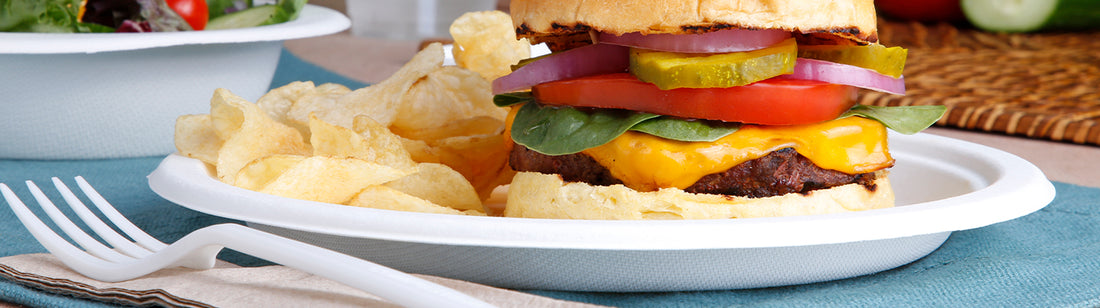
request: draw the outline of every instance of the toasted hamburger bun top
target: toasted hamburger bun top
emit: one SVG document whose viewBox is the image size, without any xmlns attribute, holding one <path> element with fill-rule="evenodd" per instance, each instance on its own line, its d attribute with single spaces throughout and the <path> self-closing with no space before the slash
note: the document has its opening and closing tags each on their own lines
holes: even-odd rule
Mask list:
<svg viewBox="0 0 1100 308">
<path fill-rule="evenodd" d="M 802 44 L 864 44 L 878 42 L 876 17 L 873 0 L 832 0 L 828 1 L 808 0 L 659 0 L 511 0 L 510 10 L 518 35 L 536 42 L 574 41 L 587 39 L 589 31 L 599 31 L 617 35 L 634 32 L 645 34 L 664 33 L 678 34 L 685 33 L 700 33 L 731 28 L 758 29 L 780 29 L 793 32 Z"/>
</svg>

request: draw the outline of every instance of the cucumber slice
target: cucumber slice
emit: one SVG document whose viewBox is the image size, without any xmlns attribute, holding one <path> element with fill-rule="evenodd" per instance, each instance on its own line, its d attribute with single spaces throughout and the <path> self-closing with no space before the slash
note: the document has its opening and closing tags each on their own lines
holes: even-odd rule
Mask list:
<svg viewBox="0 0 1100 308">
<path fill-rule="evenodd" d="M 1100 28 L 1100 6 L 1096 0 L 961 0 L 961 6 L 969 21 L 983 30 L 1001 32 L 1030 32 L 1042 30 L 1076 30 L 1094 28 Z"/>
<path fill-rule="evenodd" d="M 209 30 L 230 29 L 239 28 L 252 27 L 270 24 L 273 24 L 278 15 L 283 14 L 281 9 L 275 5 L 263 5 L 232 13 L 220 16 L 209 21 L 204 29 Z"/>
</svg>

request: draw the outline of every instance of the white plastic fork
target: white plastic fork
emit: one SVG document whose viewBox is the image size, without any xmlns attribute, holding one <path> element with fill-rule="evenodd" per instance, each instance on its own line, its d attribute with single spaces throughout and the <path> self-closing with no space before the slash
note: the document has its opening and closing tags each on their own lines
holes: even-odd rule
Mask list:
<svg viewBox="0 0 1100 308">
<path fill-rule="evenodd" d="M 75 246 L 55 232 L 34 214 L 7 185 L 0 183 L 0 192 L 20 220 L 37 240 L 49 251 L 70 268 L 92 279 L 109 282 L 125 281 L 146 275 L 160 269 L 181 266 L 197 269 L 213 268 L 217 254 L 223 247 L 327 278 L 362 290 L 400 305 L 410 307 L 493 307 L 487 303 L 460 292 L 381 265 L 326 249 L 236 224 L 220 224 L 199 229 L 168 245 L 147 234 L 122 215 L 79 175 L 75 179 L 78 186 L 104 216 L 133 241 L 122 236 L 100 219 L 58 178 L 52 178 L 54 185 L 75 213 L 97 234 L 108 243 L 111 248 L 97 241 L 68 219 L 32 181 L 25 182 L 33 196 L 55 224 L 81 247 Z"/>
</svg>

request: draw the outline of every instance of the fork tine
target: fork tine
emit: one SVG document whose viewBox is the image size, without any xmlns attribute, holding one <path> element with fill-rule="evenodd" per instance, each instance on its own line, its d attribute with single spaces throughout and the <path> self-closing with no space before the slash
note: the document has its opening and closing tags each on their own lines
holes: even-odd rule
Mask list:
<svg viewBox="0 0 1100 308">
<path fill-rule="evenodd" d="M 54 185 L 72 210 L 97 234 L 114 247 L 123 253 L 132 257 L 138 258 L 150 255 L 152 252 L 145 248 L 135 244 L 121 235 L 105 223 L 88 208 L 59 178 L 53 176 L 52 180 Z"/>
<path fill-rule="evenodd" d="M 25 181 L 32 194 L 40 205 L 59 228 L 63 231 L 80 246 L 82 247 L 89 253 L 103 259 L 116 262 L 124 262 L 133 259 L 115 251 L 99 242 L 83 231 L 64 215 L 42 191 L 31 181 Z"/>
<path fill-rule="evenodd" d="M 120 213 L 104 198 L 80 175 L 75 178 L 78 186 L 85 194 L 110 221 L 128 236 L 133 239 L 139 244 L 152 251 L 158 251 L 164 249 L 168 245 L 151 236 L 133 224 L 133 223 Z"/>
<path fill-rule="evenodd" d="M 73 245 L 56 233 L 36 216 L 15 194 L 6 184 L 0 183 L 0 191 L 12 210 L 36 240 L 40 243 L 50 252 L 68 265 L 72 261 L 83 262 L 87 264 L 93 264 L 102 265 L 109 262 L 95 257 Z M 70 267 L 76 267 L 70 264 Z"/>
</svg>

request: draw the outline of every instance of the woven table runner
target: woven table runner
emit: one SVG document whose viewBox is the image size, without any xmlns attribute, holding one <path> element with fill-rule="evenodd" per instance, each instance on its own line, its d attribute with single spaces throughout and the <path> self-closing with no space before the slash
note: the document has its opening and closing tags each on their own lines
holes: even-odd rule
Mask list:
<svg viewBox="0 0 1100 308">
<path fill-rule="evenodd" d="M 879 20 L 880 41 L 887 46 L 901 46 L 910 50 L 905 71 L 907 94 L 903 96 L 867 91 L 861 95 L 861 104 L 885 106 L 914 105 L 945 105 L 948 112 L 936 125 L 1100 146 L 1100 32 L 1021 34 L 990 33 L 967 28 L 958 28 L 947 23 L 935 24 L 907 23 Z"/>
</svg>

